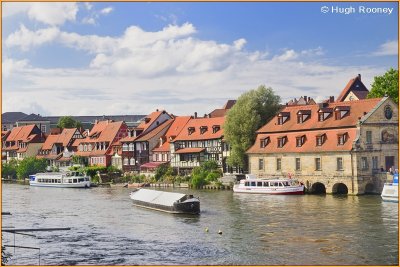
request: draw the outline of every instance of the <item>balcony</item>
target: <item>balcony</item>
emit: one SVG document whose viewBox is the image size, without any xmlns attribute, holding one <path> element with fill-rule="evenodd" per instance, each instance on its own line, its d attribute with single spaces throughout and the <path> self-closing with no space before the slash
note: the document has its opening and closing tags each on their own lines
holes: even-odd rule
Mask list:
<svg viewBox="0 0 400 267">
<path fill-rule="evenodd" d="M 200 166 L 200 162 L 198 161 L 180 161 L 178 162 L 171 162 L 171 166 L 173 167 L 184 168 L 191 168 Z"/>
</svg>

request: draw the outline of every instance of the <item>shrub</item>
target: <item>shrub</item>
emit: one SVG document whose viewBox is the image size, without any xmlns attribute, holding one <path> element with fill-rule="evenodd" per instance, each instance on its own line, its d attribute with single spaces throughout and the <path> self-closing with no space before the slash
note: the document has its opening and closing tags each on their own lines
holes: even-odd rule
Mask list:
<svg viewBox="0 0 400 267">
<path fill-rule="evenodd" d="M 26 178 L 30 175 L 40 172 L 42 172 L 46 171 L 47 165 L 47 160 L 45 159 L 37 159 L 34 157 L 28 157 L 23 159 L 23 160 L 19 162 L 16 173 L 18 178 L 21 179 Z"/>
<path fill-rule="evenodd" d="M 17 161 L 13 159 L 8 163 L 2 163 L 2 169 L 1 167 L 2 172 L 2 176 L 3 178 L 7 178 L 9 177 L 12 179 L 16 179 L 17 177 Z"/>
</svg>

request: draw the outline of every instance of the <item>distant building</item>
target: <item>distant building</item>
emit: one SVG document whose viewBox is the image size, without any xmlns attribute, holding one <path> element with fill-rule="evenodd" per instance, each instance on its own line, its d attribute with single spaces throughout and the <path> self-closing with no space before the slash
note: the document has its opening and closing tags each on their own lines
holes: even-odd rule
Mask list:
<svg viewBox="0 0 400 267">
<path fill-rule="evenodd" d="M 1 119 L 2 127 L 2 131 L 8 131 L 15 127 L 17 127 L 17 121 L 22 118 L 27 116 L 28 115 L 22 112 L 6 112 L 2 114 Z"/>
<path fill-rule="evenodd" d="M 44 117 L 40 116 L 40 114 L 32 114 L 26 116 L 20 119 L 16 122 L 17 127 L 35 124 L 43 133 L 48 134 L 50 133 L 50 121 Z"/>
<path fill-rule="evenodd" d="M 237 100 L 228 100 L 224 106 L 223 105 L 222 109 L 216 109 L 214 110 L 205 117 L 213 118 L 216 117 L 222 117 L 226 116 L 228 111 L 235 105 L 236 101 Z"/>
<path fill-rule="evenodd" d="M 2 160 L 8 162 L 13 159 L 21 160 L 27 157 L 35 157 L 45 141 L 45 137 L 38 127 L 35 125 L 28 125 L 24 126 L 14 127 L 6 137 L 5 135 L 2 144 Z"/>
</svg>

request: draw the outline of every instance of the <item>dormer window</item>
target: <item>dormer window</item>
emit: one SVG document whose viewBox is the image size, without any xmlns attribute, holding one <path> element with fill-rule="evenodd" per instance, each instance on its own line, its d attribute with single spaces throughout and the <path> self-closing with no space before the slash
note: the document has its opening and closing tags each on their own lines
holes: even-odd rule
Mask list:
<svg viewBox="0 0 400 267">
<path fill-rule="evenodd" d="M 338 145 L 344 145 L 346 142 L 348 138 L 348 136 L 347 132 L 345 133 L 339 133 L 337 134 L 338 138 Z"/>
<path fill-rule="evenodd" d="M 147 117 L 144 119 L 145 123 L 149 123 L 151 119 L 148 117 Z"/>
<path fill-rule="evenodd" d="M 195 132 L 195 128 L 193 127 L 189 127 L 188 130 L 188 134 L 190 135 L 194 133 Z"/>
<path fill-rule="evenodd" d="M 213 127 L 213 133 L 215 133 L 219 131 L 220 130 L 220 126 L 218 125 L 213 125 L 212 129 Z"/>
<path fill-rule="evenodd" d="M 320 134 L 316 136 L 316 146 L 322 146 L 324 143 L 326 139 L 326 134 Z"/>
<path fill-rule="evenodd" d="M 333 109 L 331 108 L 321 108 L 318 112 L 318 121 L 324 121 L 331 116 L 331 115 L 333 111 Z"/>
<path fill-rule="evenodd" d="M 297 112 L 297 123 L 302 123 L 309 119 L 311 116 L 311 110 L 301 110 Z"/>
<path fill-rule="evenodd" d="M 268 145 L 270 141 L 270 137 L 266 137 L 261 139 L 260 140 L 260 148 L 264 148 Z"/>
<path fill-rule="evenodd" d="M 335 119 L 338 120 L 339 120 L 349 115 L 350 113 L 350 106 L 339 106 L 334 109 L 335 113 Z"/>
<path fill-rule="evenodd" d="M 200 134 L 204 134 L 208 129 L 208 127 L 206 126 L 201 126 L 200 129 Z"/>
<path fill-rule="evenodd" d="M 287 136 L 281 136 L 283 137 L 278 137 L 278 147 L 281 148 L 287 143 Z"/>
<path fill-rule="evenodd" d="M 290 112 L 280 112 L 278 115 L 278 125 L 282 125 L 287 121 L 290 119 Z"/>
<path fill-rule="evenodd" d="M 304 135 L 300 135 L 302 136 L 297 136 L 296 139 L 296 146 L 299 147 L 300 147 L 304 144 L 306 140 L 306 136 Z"/>
</svg>

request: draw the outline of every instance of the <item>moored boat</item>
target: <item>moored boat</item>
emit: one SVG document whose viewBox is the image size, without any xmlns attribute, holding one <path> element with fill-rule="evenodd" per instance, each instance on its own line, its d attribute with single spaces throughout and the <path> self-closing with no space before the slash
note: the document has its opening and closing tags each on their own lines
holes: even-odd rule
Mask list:
<svg viewBox="0 0 400 267">
<path fill-rule="evenodd" d="M 246 179 L 240 180 L 239 184 L 234 184 L 233 191 L 237 193 L 245 193 L 268 194 L 272 194 L 276 195 L 278 194 L 282 194 L 289 195 L 287 194 L 299 195 L 304 194 L 304 185 L 295 179 L 289 178 L 279 178 L 275 179 L 269 178 L 256 178 L 252 175 L 246 175 Z"/>
<path fill-rule="evenodd" d="M 131 192 L 129 197 L 133 200 L 133 204 L 140 207 L 172 213 L 200 214 L 200 200 L 196 198 L 191 195 L 173 192 L 168 192 L 141 188 Z"/>
<path fill-rule="evenodd" d="M 30 186 L 45 187 L 51 187 L 74 188 L 87 188 L 91 186 L 90 177 L 83 174 L 83 173 L 75 171 L 70 172 L 66 172 L 64 173 L 60 172 L 38 173 L 34 175 L 29 175 L 29 180 Z"/>
<path fill-rule="evenodd" d="M 383 188 L 381 196 L 383 201 L 396 202 L 398 202 L 399 201 L 398 196 L 398 171 L 396 171 L 393 176 L 393 182 L 391 183 L 385 183 Z"/>
</svg>

